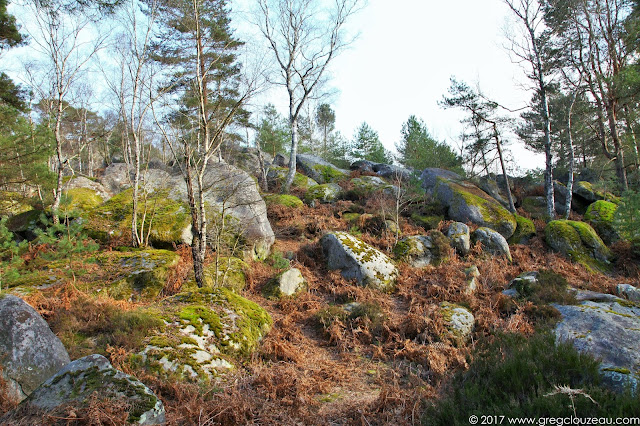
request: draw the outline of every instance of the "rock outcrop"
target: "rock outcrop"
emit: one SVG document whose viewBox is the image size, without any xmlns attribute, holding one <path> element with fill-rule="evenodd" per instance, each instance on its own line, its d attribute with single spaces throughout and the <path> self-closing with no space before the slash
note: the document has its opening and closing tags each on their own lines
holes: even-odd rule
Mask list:
<svg viewBox="0 0 640 426">
<path fill-rule="evenodd" d="M 69 355 L 61 342 L 53 333 L 46 322 L 34 309 L 21 299 L 15 296 L 0 294 L 0 376 L 6 383 L 6 390 L 7 394 L 3 395 L 6 400 L 18 402 L 23 400 L 45 381 L 63 367 L 70 362 Z"/>
<path fill-rule="evenodd" d="M 613 220 L 616 211 L 618 207 L 616 204 L 608 201 L 599 200 L 589 205 L 583 219 L 591 225 L 606 244 L 612 244 L 620 239 L 620 235 L 615 228 Z"/>
<path fill-rule="evenodd" d="M 393 291 L 398 274 L 398 270 L 391 260 L 385 254 L 345 232 L 334 232 L 324 235 L 320 242 L 326 257 L 329 269 L 340 269 L 345 279 L 354 279 L 362 285 L 371 287 L 384 292 Z"/>
<path fill-rule="evenodd" d="M 128 422 L 143 425 L 159 425 L 165 423 L 165 411 L 162 402 L 150 389 L 135 378 L 115 369 L 105 357 L 95 354 L 78 359 L 68 364 L 36 389 L 21 405 L 0 420 L 4 424 L 11 424 L 18 421 L 28 425 L 30 419 L 36 425 L 41 418 L 42 413 L 56 412 L 56 409 L 86 408 L 91 397 L 96 395 L 101 399 L 119 405 L 124 406 L 128 413 Z"/>
<path fill-rule="evenodd" d="M 448 216 L 453 220 L 465 223 L 470 222 L 480 226 L 492 228 L 507 238 L 513 234 L 517 226 L 515 217 L 497 201 L 471 183 L 465 181 L 457 174 L 446 170 L 438 169 L 425 169 L 421 176 L 422 186 L 427 192 L 435 197 L 447 210 Z"/>
</svg>

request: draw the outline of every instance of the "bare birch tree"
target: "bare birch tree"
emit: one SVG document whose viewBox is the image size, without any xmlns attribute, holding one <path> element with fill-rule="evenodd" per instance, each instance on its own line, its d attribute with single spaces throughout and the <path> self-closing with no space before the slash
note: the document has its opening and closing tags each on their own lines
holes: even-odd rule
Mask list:
<svg viewBox="0 0 640 426">
<path fill-rule="evenodd" d="M 257 23 L 271 50 L 279 72 L 275 84 L 285 87 L 288 97 L 289 124 L 291 131 L 291 143 L 289 169 L 286 180 L 282 188 L 283 192 L 289 192 L 296 170 L 296 158 L 299 140 L 298 125 L 301 111 L 321 82 L 331 61 L 349 44 L 350 40 L 345 39 L 344 26 L 350 16 L 356 12 L 363 0 L 336 0 L 332 11 L 319 11 L 320 3 L 316 0 L 258 0 L 259 10 Z M 326 19 L 318 18 L 326 15 Z"/>
</svg>

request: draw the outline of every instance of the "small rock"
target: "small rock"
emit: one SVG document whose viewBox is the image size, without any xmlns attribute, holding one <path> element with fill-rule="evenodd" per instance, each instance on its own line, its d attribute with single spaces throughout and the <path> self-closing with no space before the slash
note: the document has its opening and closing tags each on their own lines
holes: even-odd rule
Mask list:
<svg viewBox="0 0 640 426">
<path fill-rule="evenodd" d="M 411 236 L 400 240 L 394 248 L 394 253 L 398 258 L 408 262 L 413 268 L 422 268 L 431 264 L 437 265 L 447 260 L 450 249 L 449 241 L 440 231 L 432 230 L 427 235 L 417 236 Z"/>
<path fill-rule="evenodd" d="M 470 232 L 469 228 L 466 224 L 459 222 L 453 222 L 449 227 L 447 233 L 447 237 L 451 240 L 451 244 L 454 249 L 461 255 L 465 256 L 469 253 L 470 249 Z"/>
<path fill-rule="evenodd" d="M 505 238 L 498 232 L 486 227 L 480 227 L 473 232 L 472 239 L 475 242 L 480 241 L 484 250 L 491 253 L 505 256 L 510 261 L 512 261 L 512 257 L 510 251 L 509 246 Z"/>
<path fill-rule="evenodd" d="M 342 269 L 342 275 L 347 279 L 354 279 L 360 284 L 374 288 L 381 291 L 389 292 L 393 290 L 398 275 L 398 271 L 394 264 L 385 254 L 345 232 L 335 232 L 324 235 L 320 242 L 327 259 L 329 269 Z"/>
<path fill-rule="evenodd" d="M 478 284 L 477 283 L 477 279 L 480 275 L 479 269 L 474 265 L 465 270 L 466 279 L 467 281 L 467 285 L 465 290 L 465 294 L 469 295 L 474 293 L 477 289 Z"/>
<path fill-rule="evenodd" d="M 458 305 L 447 302 L 443 302 L 440 306 L 440 311 L 446 323 L 447 328 L 451 335 L 457 340 L 466 341 L 470 336 L 474 328 L 475 319 L 472 313 L 468 309 Z"/>
<path fill-rule="evenodd" d="M 300 270 L 296 268 L 291 268 L 278 276 L 267 285 L 265 289 L 265 294 L 269 297 L 278 298 L 284 296 L 292 296 L 302 291 L 306 288 L 306 282 Z"/>
<path fill-rule="evenodd" d="M 618 284 L 616 287 L 617 294 L 631 301 L 640 302 L 640 289 L 637 288 L 629 284 Z"/>
</svg>

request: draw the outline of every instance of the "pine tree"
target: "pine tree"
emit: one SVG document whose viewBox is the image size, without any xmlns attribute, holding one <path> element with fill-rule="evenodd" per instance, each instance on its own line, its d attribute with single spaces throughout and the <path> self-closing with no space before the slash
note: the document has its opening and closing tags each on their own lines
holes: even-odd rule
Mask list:
<svg viewBox="0 0 640 426">
<path fill-rule="evenodd" d="M 405 166 L 420 170 L 431 167 L 443 168 L 461 172 L 461 158 L 447 145 L 434 139 L 429 133 L 423 121 L 412 115 L 402 127 L 402 140 L 395 146 L 400 155 L 399 162 Z"/>
<path fill-rule="evenodd" d="M 356 132 L 350 154 L 351 157 L 357 160 L 366 160 L 378 163 L 391 163 L 391 156 L 381 143 L 377 132 L 370 127 L 366 122 L 363 122 Z"/>
</svg>

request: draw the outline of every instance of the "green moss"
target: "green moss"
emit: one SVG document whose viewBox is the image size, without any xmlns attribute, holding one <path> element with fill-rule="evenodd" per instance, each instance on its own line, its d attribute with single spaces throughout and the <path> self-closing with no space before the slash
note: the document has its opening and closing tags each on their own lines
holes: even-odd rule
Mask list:
<svg viewBox="0 0 640 426">
<path fill-rule="evenodd" d="M 444 220 L 444 216 L 439 215 L 431 216 L 424 216 L 416 213 L 412 213 L 411 216 L 412 221 L 418 225 L 423 227 L 426 230 L 437 229 L 442 221 Z"/>
<path fill-rule="evenodd" d="M 591 204 L 588 208 L 586 213 L 584 217 L 586 221 L 593 221 L 607 223 L 612 223 L 614 215 L 618 207 L 617 205 L 608 201 L 600 200 Z"/>
<path fill-rule="evenodd" d="M 169 271 L 178 263 L 180 258 L 178 254 L 167 250 L 145 249 L 133 250 L 124 252 L 120 251 L 104 252 L 96 257 L 99 264 L 104 268 L 112 272 L 114 279 L 108 290 L 111 296 L 119 299 L 140 298 L 147 299 L 156 297 L 160 292 L 166 283 Z"/>
<path fill-rule="evenodd" d="M 476 188 L 466 187 L 453 182 L 449 182 L 439 179 L 436 188 L 437 192 L 440 185 L 447 185 L 453 193 L 455 198 L 451 203 L 455 210 L 460 209 L 464 203 L 477 209 L 485 223 L 481 225 L 489 226 L 509 238 L 517 225 L 514 215 L 493 199 L 487 199 L 485 193 Z"/>
<path fill-rule="evenodd" d="M 269 175 L 271 184 L 277 187 L 283 185 L 286 179 L 289 169 L 284 167 L 271 167 L 269 171 Z M 307 189 L 310 187 L 318 185 L 318 183 L 312 179 L 300 173 L 296 172 L 292 183 L 292 187 L 300 189 Z"/>
<path fill-rule="evenodd" d="M 194 327 L 198 336 L 203 336 L 203 328 L 205 324 L 208 325 L 210 331 L 214 333 L 217 338 L 220 338 L 222 334 L 222 323 L 219 315 L 207 307 L 199 305 L 187 306 L 182 309 L 179 314 L 179 318 L 185 323 Z"/>
<path fill-rule="evenodd" d="M 345 213 L 342 215 L 342 219 L 347 222 L 351 223 L 357 221 L 361 216 L 361 214 L 359 213 Z"/>
<path fill-rule="evenodd" d="M 326 165 L 314 165 L 313 170 L 321 176 L 324 183 L 329 183 L 336 182 L 344 178 L 345 174 L 340 171 L 336 168 Z"/>
<path fill-rule="evenodd" d="M 622 374 L 631 374 L 631 372 L 629 369 L 625 368 L 604 368 L 603 371 L 616 372 Z"/>
<path fill-rule="evenodd" d="M 308 189 L 304 196 L 304 201 L 308 204 L 316 200 L 326 203 L 335 201 L 341 193 L 340 187 L 334 184 L 323 184 L 321 185 L 314 186 Z"/>
<path fill-rule="evenodd" d="M 238 258 L 232 257 L 219 257 L 211 264 L 205 268 L 205 276 L 206 284 L 211 287 L 220 286 L 228 288 L 236 292 L 242 291 L 246 284 L 246 271 L 250 271 L 247 263 Z M 216 260 L 217 262 L 217 278 L 216 275 Z"/>
<path fill-rule="evenodd" d="M 585 266 L 590 270 L 594 270 L 605 272 L 610 269 L 609 260 L 612 256 L 610 251 L 599 237 L 591 226 L 583 222 L 564 220 L 557 220 L 548 223 L 545 229 L 545 238 L 550 247 L 568 256 L 573 260 Z"/>
<path fill-rule="evenodd" d="M 80 211 L 85 213 L 97 207 L 103 203 L 103 198 L 94 190 L 87 188 L 72 188 L 63 192 L 61 203 L 61 211 L 65 212 Z"/>
<path fill-rule="evenodd" d="M 515 217 L 517 225 L 514 234 L 509 238 L 508 242 L 511 244 L 523 244 L 525 243 L 536 234 L 535 224 L 529 219 L 516 214 Z"/>
<path fill-rule="evenodd" d="M 304 203 L 297 197 L 293 195 L 283 194 L 271 194 L 265 196 L 264 200 L 267 205 L 279 205 L 292 208 L 297 208 L 302 207 Z"/>
<path fill-rule="evenodd" d="M 166 191 L 157 191 L 147 195 L 146 203 L 142 197 L 139 202 L 139 227 L 141 227 L 143 216 L 145 220 L 145 230 L 139 229 L 145 233 L 151 228 L 149 235 L 150 242 L 157 247 L 171 247 L 174 243 L 178 244 L 182 242 L 182 233 L 191 223 L 188 204 L 169 199 Z M 88 216 L 85 227 L 90 237 L 105 241 L 112 236 L 117 237 L 131 232 L 133 189 L 128 189 L 116 195 L 103 204 L 92 210 Z"/>
</svg>

